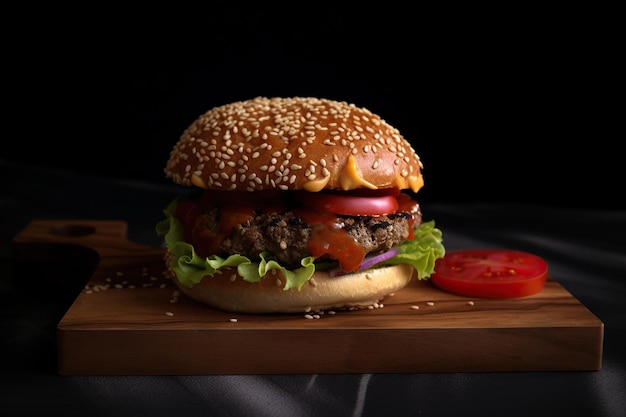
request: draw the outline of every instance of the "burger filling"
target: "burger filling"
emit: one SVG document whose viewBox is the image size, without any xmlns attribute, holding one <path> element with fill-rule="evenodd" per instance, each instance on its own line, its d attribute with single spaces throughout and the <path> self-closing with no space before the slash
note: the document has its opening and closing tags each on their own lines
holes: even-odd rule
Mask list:
<svg viewBox="0 0 626 417">
<path fill-rule="evenodd" d="M 404 193 L 394 192 L 393 211 L 371 215 L 349 215 L 335 205 L 319 206 L 303 204 L 297 193 L 243 193 L 206 191 L 201 198 L 173 201 L 166 211 L 167 218 L 157 226 L 157 231 L 165 236 L 169 251 L 179 255 L 174 259 L 178 266 L 177 277 L 185 284 L 181 276 L 191 272 L 194 278 L 187 281 L 188 286 L 221 267 L 235 267 L 245 280 L 258 281 L 270 269 L 279 269 L 287 279 L 285 289 L 292 287 L 300 288 L 316 269 L 336 269 L 346 273 L 355 272 L 371 265 L 363 261 L 379 254 L 390 254 L 380 257 L 382 264 L 411 263 L 418 272 L 418 278 L 427 278 L 434 269 L 434 261 L 444 253 L 440 231 L 430 222 L 423 223 L 419 204 Z"/>
</svg>

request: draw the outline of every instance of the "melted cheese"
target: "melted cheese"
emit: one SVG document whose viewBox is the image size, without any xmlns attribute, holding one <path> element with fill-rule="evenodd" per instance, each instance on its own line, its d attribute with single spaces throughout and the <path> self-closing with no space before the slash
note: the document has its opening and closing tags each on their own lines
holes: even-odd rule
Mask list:
<svg viewBox="0 0 626 417">
<path fill-rule="evenodd" d="M 344 168 L 340 174 L 339 179 L 340 185 L 343 190 L 350 190 L 362 187 L 373 189 L 377 189 L 378 187 L 362 178 L 362 177 L 356 166 L 356 161 L 353 155 L 349 155 L 348 160 Z"/>
<path fill-rule="evenodd" d="M 198 176 L 194 174 L 191 178 L 191 183 L 196 186 L 205 189 L 206 187 L 206 185 L 202 179 Z"/>
<path fill-rule="evenodd" d="M 327 176 L 321 179 L 313 180 L 309 181 L 303 185 L 303 187 L 306 191 L 313 192 L 318 192 L 322 190 L 328 183 L 330 179 L 330 175 Z"/>
<path fill-rule="evenodd" d="M 419 175 L 420 176 L 409 176 L 407 177 L 397 176 L 394 181 L 392 185 L 399 189 L 403 189 L 410 188 L 414 192 L 416 192 L 423 187 L 424 183 L 423 176 Z"/>
<path fill-rule="evenodd" d="M 420 176 L 409 176 L 408 179 L 409 186 L 413 192 L 416 192 L 424 186 L 424 180 L 422 175 L 418 175 Z"/>
</svg>

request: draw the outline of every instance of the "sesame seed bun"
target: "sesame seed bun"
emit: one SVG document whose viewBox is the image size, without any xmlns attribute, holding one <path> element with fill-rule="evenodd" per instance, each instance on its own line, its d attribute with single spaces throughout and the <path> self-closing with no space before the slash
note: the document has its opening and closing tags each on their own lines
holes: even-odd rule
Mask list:
<svg viewBox="0 0 626 417">
<path fill-rule="evenodd" d="M 412 278 L 415 272 L 412 266 L 405 264 L 398 264 L 344 275 L 332 278 L 328 272 L 316 271 L 313 276 L 300 290 L 294 289 L 284 290 L 278 281 L 281 276 L 267 276 L 257 283 L 250 283 L 237 276 L 235 270 L 205 278 L 191 288 L 180 283 L 174 274 L 170 271 L 173 280 L 183 293 L 198 302 L 229 312 L 262 314 L 271 313 L 305 313 L 318 311 L 356 309 L 379 305 L 385 297 L 405 287 Z"/>
<path fill-rule="evenodd" d="M 170 153 L 164 172 L 175 183 L 204 190 L 203 195 L 218 195 L 217 191 L 246 192 L 273 191 L 346 191 L 360 189 L 409 189 L 416 193 L 423 185 L 420 158 L 398 130 L 370 111 L 348 103 L 310 97 L 278 98 L 258 97 L 213 108 L 200 116 L 186 129 Z M 169 242 L 165 261 L 173 280 L 184 294 L 197 301 L 222 310 L 241 313 L 304 313 L 320 310 L 360 308 L 375 305 L 387 295 L 404 288 L 416 273 L 414 263 L 370 268 L 333 277 L 328 271 L 315 269 L 299 286 L 285 284 L 290 276 L 275 269 L 265 272 L 257 283 L 237 274 L 245 269 L 229 266 L 190 282 L 186 276 L 177 277 L 173 269 L 180 250 L 169 251 L 181 241 Z M 219 248 L 209 245 L 211 251 L 222 250 L 221 256 L 238 256 L 242 253 L 225 249 L 229 234 L 236 227 L 241 236 L 244 232 L 241 223 L 229 225 L 223 235 L 216 219 L 207 212 L 189 210 L 186 220 L 186 235 L 218 244 Z M 333 234 L 345 233 L 343 229 L 323 224 L 324 220 L 313 217 L 316 225 L 329 230 L 328 234 L 310 236 L 297 228 L 299 223 L 289 223 L 295 232 L 284 235 L 320 242 L 330 247 Z M 348 245 L 327 255 L 341 264 L 342 256 L 350 256 L 364 246 L 352 235 L 355 247 Z M 409 217 L 397 217 L 409 227 L 417 227 L 421 219 L 416 217 L 415 205 L 411 205 Z M 264 225 L 261 233 L 276 235 L 270 227 L 286 228 L 288 224 L 272 220 L 269 226 Z M 400 232 L 404 229 L 387 222 L 384 227 Z M 306 213 L 301 210 L 298 219 L 307 221 Z M 296 253 L 305 260 L 311 252 Z M 384 250 L 401 243 L 395 239 Z M 386 237 L 380 228 L 371 232 Z M 282 240 L 280 249 L 285 250 L 288 245 Z M 359 239 L 369 239 L 368 230 Z M 248 227 L 252 232 L 256 234 L 256 227 Z M 193 248 L 193 242 L 183 242 Z M 219 242 L 211 238 L 219 235 Z M 200 258 L 212 255 L 206 252 Z"/>
<path fill-rule="evenodd" d="M 215 190 L 255 191 L 260 190 L 304 190 L 309 191 L 389 188 L 408 189 L 417 192 L 423 185 L 420 158 L 398 130 L 370 111 L 348 103 L 310 97 L 280 98 L 257 98 L 228 104 L 209 110 L 194 121 L 184 132 L 172 150 L 164 171 L 177 184 Z"/>
</svg>

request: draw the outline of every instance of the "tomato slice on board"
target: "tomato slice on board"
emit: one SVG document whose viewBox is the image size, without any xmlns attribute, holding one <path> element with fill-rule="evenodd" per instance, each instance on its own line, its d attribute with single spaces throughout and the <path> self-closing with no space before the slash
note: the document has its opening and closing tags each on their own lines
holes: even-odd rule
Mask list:
<svg viewBox="0 0 626 417">
<path fill-rule="evenodd" d="M 373 191 L 368 193 L 363 191 L 349 192 L 295 192 L 295 199 L 302 204 L 308 207 L 340 215 L 359 216 L 371 216 L 395 213 L 398 208 L 398 202 L 397 197 L 398 193 L 396 189 Z"/>
<path fill-rule="evenodd" d="M 444 257 L 437 260 L 435 264 L 435 269 L 430 278 L 435 286 L 450 293 L 479 298 L 515 298 L 529 296 L 540 292 L 544 287 L 547 276 L 547 262 L 539 256 L 524 252 L 504 249 L 480 249 L 476 250 L 455 251 L 446 253 Z"/>
</svg>

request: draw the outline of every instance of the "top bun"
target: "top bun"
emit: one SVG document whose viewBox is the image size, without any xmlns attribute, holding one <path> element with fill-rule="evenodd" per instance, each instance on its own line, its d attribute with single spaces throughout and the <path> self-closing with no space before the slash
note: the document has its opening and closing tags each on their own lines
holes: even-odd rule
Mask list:
<svg viewBox="0 0 626 417">
<path fill-rule="evenodd" d="M 172 150 L 164 171 L 166 176 L 178 184 L 216 190 L 250 191 L 267 190 L 304 190 L 311 191 L 391 188 L 408 189 L 417 192 L 423 185 L 421 160 L 412 147 L 396 129 L 372 112 L 349 103 L 309 97 L 277 98 L 259 97 L 216 107 L 203 114 L 186 129 Z"/>
</svg>

